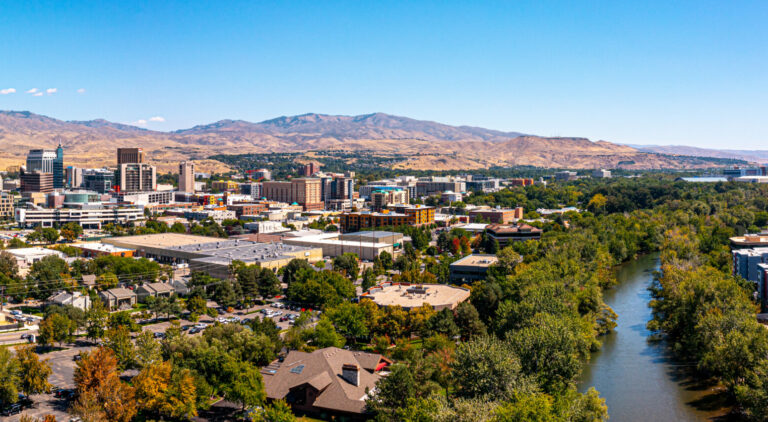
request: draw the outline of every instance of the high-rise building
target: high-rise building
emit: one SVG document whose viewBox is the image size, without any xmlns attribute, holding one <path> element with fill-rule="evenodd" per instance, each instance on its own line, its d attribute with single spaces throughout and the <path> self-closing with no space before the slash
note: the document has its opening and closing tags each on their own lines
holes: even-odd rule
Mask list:
<svg viewBox="0 0 768 422">
<path fill-rule="evenodd" d="M 321 210 L 325 207 L 321 197 L 321 183 L 320 179 L 312 178 L 299 178 L 291 180 L 291 191 L 293 202 L 295 202 L 302 206 L 306 211 L 315 210 Z"/>
<path fill-rule="evenodd" d="M 288 203 L 296 203 L 302 206 L 306 210 L 322 210 L 324 207 L 321 194 L 321 180 L 316 178 L 298 178 L 291 181 L 276 181 L 264 182 L 262 185 L 262 195 L 269 200 Z"/>
<path fill-rule="evenodd" d="M 53 167 L 52 171 L 53 175 L 53 185 L 54 189 L 64 189 L 64 168 L 63 161 L 64 157 L 62 144 L 60 142 L 55 152 L 55 157 L 53 161 Z"/>
<path fill-rule="evenodd" d="M 65 185 L 67 188 L 76 189 L 80 187 L 83 183 L 83 169 L 72 166 L 68 166 L 65 170 Z"/>
<path fill-rule="evenodd" d="M 285 181 L 270 181 L 262 183 L 262 195 L 271 201 L 274 201 L 288 203 L 294 202 L 292 199 L 292 187 L 291 182 Z"/>
<path fill-rule="evenodd" d="M 82 183 L 80 184 L 84 189 L 101 193 L 106 193 L 111 191 L 115 185 L 115 173 L 107 169 L 85 169 L 82 174 Z"/>
<path fill-rule="evenodd" d="M 20 175 L 21 187 L 21 193 L 49 193 L 53 192 L 53 173 L 44 173 L 36 171 L 32 172 L 25 172 Z"/>
<path fill-rule="evenodd" d="M 136 163 L 124 163 L 119 166 L 119 172 L 120 176 L 119 183 L 120 192 L 140 192 L 153 191 L 157 189 L 156 178 L 156 168 L 148 164 Z"/>
<path fill-rule="evenodd" d="M 118 166 L 122 164 L 127 164 L 144 163 L 144 154 L 142 148 L 117 148 L 117 162 Z"/>
<path fill-rule="evenodd" d="M 301 173 L 304 177 L 309 177 L 320 171 L 320 168 L 319 163 L 313 161 L 304 165 L 303 165 Z"/>
<path fill-rule="evenodd" d="M 57 152 L 52 150 L 38 149 L 34 149 L 29 151 L 26 161 L 26 172 L 54 173 L 54 161 L 57 157 Z"/>
<path fill-rule="evenodd" d="M 0 219 L 6 220 L 9 219 L 13 219 L 14 215 L 14 195 L 8 192 L 0 192 Z"/>
<path fill-rule="evenodd" d="M 262 196 L 262 183 L 244 183 L 240 185 L 241 194 L 250 196 L 255 199 L 260 199 Z"/>
<path fill-rule="evenodd" d="M 179 164 L 179 177 L 178 192 L 195 193 L 194 172 L 194 163 L 185 161 Z"/>
</svg>

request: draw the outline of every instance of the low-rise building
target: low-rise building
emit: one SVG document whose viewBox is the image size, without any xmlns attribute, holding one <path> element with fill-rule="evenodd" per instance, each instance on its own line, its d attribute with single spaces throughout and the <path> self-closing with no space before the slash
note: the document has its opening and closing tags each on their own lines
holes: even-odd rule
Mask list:
<svg viewBox="0 0 768 422">
<path fill-rule="evenodd" d="M 471 291 L 462 287 L 439 284 L 426 284 L 392 283 L 386 282 L 373 287 L 361 295 L 360 299 L 369 299 L 381 307 L 399 306 L 406 310 L 417 308 L 427 305 L 438 311 L 445 309 L 455 309 L 460 303 L 469 299 Z"/>
<path fill-rule="evenodd" d="M 15 221 L 21 227 L 31 228 L 36 226 L 51 227 L 72 222 L 80 225 L 85 229 L 99 229 L 106 223 L 121 224 L 131 224 L 144 219 L 143 209 L 136 207 L 100 207 L 76 209 L 64 208 L 56 209 L 34 208 L 16 208 L 15 213 Z"/>
<path fill-rule="evenodd" d="M 524 214 L 524 209 L 521 207 L 517 207 L 513 209 L 502 209 L 498 208 L 494 209 L 478 209 L 470 210 L 468 213 L 472 221 L 481 220 L 491 223 L 500 224 L 508 224 L 523 218 Z"/>
<path fill-rule="evenodd" d="M 731 249 L 740 249 L 762 247 L 768 247 L 768 233 L 760 233 L 756 234 L 746 234 L 743 236 L 736 236 L 730 238 Z"/>
<path fill-rule="evenodd" d="M 514 241 L 541 240 L 542 230 L 527 224 L 511 225 L 492 224 L 486 227 L 486 232 L 503 247 Z"/>
<path fill-rule="evenodd" d="M 569 181 L 576 180 L 577 178 L 577 172 L 573 171 L 560 171 L 555 173 L 555 180 L 560 181 Z"/>
<path fill-rule="evenodd" d="M 592 172 L 592 177 L 595 178 L 611 178 L 611 171 L 604 169 L 597 169 Z"/>
<path fill-rule="evenodd" d="M 40 260 L 48 256 L 56 256 L 63 259 L 66 258 L 66 254 L 57 250 L 39 247 L 32 247 L 28 248 L 7 249 L 6 251 L 16 258 L 18 266 L 22 268 L 29 267 Z"/>
<path fill-rule="evenodd" d="M 155 283 L 145 283 L 140 286 L 136 287 L 136 292 L 138 299 L 142 301 L 151 296 L 156 298 L 163 297 L 170 297 L 175 293 L 175 289 L 172 285 L 168 283 L 157 282 Z"/>
<path fill-rule="evenodd" d="M 498 262 L 498 256 L 489 254 L 472 254 L 458 260 L 450 264 L 450 282 L 457 284 L 473 283 L 485 279 L 489 268 L 494 264 Z"/>
<path fill-rule="evenodd" d="M 133 257 L 134 251 L 130 249 L 117 247 L 113 245 L 97 242 L 87 242 L 84 243 L 70 245 L 80 250 L 83 257 L 88 258 L 92 258 L 100 256 L 108 256 Z"/>
<path fill-rule="evenodd" d="M 390 254 L 394 254 L 395 246 L 391 243 L 380 241 L 376 238 L 355 237 L 354 240 L 342 239 L 338 233 L 289 232 L 282 239 L 283 244 L 317 248 L 321 248 L 322 256 L 334 257 L 343 255 L 345 253 L 355 253 L 360 259 L 367 260 L 373 260 L 385 251 Z"/>
<path fill-rule="evenodd" d="M 14 208 L 15 196 L 8 192 L 2 191 L 4 192 L 0 192 L 0 219 L 4 220 L 13 219 L 14 217 Z"/>
<path fill-rule="evenodd" d="M 266 394 L 269 400 L 286 400 L 294 411 L 309 413 L 315 415 L 332 415 L 344 420 L 348 418 L 361 419 L 366 412 L 366 400 L 375 390 L 376 384 L 382 377 L 380 371 L 390 365 L 391 361 L 379 354 L 347 350 L 333 347 L 313 351 L 310 353 L 291 350 L 282 362 L 276 362 L 262 369 Z"/>
<path fill-rule="evenodd" d="M 67 293 L 69 292 L 60 292 L 48 298 L 47 305 L 70 306 L 86 311 L 91 308 L 91 300 L 88 295 L 84 295 L 79 292 Z"/>
<path fill-rule="evenodd" d="M 106 290 L 99 293 L 99 296 L 102 300 L 107 308 L 111 311 L 123 310 L 132 308 L 137 302 L 137 295 L 132 290 L 125 288 L 114 288 L 112 289 Z"/>
</svg>

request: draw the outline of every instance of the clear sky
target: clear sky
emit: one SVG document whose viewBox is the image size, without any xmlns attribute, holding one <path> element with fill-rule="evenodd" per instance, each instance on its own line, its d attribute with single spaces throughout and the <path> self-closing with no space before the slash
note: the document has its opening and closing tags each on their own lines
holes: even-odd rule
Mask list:
<svg viewBox="0 0 768 422">
<path fill-rule="evenodd" d="M 768 149 L 768 1 L 432 1 L 278 1 L 5 1 L 0 2 L 0 110 L 27 110 L 67 120 L 100 118 L 162 130 L 183 128 L 227 118 L 255 121 L 300 113 L 363 114 L 377 111 L 457 125 L 463 124 L 550 136 L 582 136 L 622 143 L 695 145 L 706 147 Z"/>
</svg>

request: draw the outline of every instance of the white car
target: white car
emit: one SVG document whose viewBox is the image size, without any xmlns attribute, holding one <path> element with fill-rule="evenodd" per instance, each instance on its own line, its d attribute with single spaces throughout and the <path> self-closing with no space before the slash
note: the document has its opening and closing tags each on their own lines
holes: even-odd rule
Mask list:
<svg viewBox="0 0 768 422">
<path fill-rule="evenodd" d="M 205 329 L 207 326 L 207 324 L 205 323 L 200 322 L 200 323 L 195 324 L 195 328 Z"/>
</svg>

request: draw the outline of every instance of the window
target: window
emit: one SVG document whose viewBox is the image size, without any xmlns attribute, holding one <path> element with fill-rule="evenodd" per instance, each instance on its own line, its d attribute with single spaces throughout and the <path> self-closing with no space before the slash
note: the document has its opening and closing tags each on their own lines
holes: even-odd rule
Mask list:
<svg viewBox="0 0 768 422">
<path fill-rule="evenodd" d="M 305 366 L 306 365 L 299 365 L 289 371 L 292 373 L 299 374 L 301 374 Z"/>
</svg>

